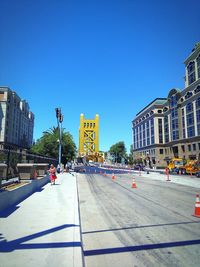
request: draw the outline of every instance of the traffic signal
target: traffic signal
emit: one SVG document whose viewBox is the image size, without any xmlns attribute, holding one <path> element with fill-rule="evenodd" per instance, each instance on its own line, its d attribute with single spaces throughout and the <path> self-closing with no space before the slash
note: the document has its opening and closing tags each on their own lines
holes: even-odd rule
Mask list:
<svg viewBox="0 0 200 267">
<path fill-rule="evenodd" d="M 63 116 L 60 112 L 59 117 L 59 121 L 61 124 L 63 120 Z"/>
<path fill-rule="evenodd" d="M 58 108 L 55 109 L 56 113 L 56 118 L 58 119 L 59 118 L 61 114 L 61 110 Z"/>
</svg>

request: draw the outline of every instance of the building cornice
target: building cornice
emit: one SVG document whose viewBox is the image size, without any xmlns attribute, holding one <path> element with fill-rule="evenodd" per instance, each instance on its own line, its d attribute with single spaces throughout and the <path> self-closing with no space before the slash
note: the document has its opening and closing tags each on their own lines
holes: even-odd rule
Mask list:
<svg viewBox="0 0 200 267">
<path fill-rule="evenodd" d="M 192 53 L 188 56 L 184 62 L 185 65 L 188 65 L 188 63 L 196 58 L 200 52 L 200 42 L 198 42 L 197 44 L 196 42 L 194 49 L 193 47 Z"/>
</svg>

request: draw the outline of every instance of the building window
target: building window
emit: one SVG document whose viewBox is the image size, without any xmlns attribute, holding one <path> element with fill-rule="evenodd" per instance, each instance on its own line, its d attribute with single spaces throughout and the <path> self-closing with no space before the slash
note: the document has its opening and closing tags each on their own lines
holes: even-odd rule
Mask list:
<svg viewBox="0 0 200 267">
<path fill-rule="evenodd" d="M 197 133 L 199 137 L 200 135 L 200 124 L 197 124 Z"/>
<path fill-rule="evenodd" d="M 150 145 L 150 131 L 149 126 L 149 122 L 148 120 L 146 124 L 147 136 L 147 146 Z"/>
<path fill-rule="evenodd" d="M 182 134 L 183 132 L 183 138 L 186 138 L 186 133 L 184 132 L 186 132 L 184 128 Z"/>
<path fill-rule="evenodd" d="M 177 108 L 173 108 L 171 112 L 172 118 L 172 119 L 178 116 L 178 112 Z"/>
<path fill-rule="evenodd" d="M 191 145 L 188 145 L 188 150 L 191 151 Z"/>
<path fill-rule="evenodd" d="M 196 93 L 200 92 L 200 86 L 198 85 L 194 91 L 195 94 L 198 94 Z M 199 76 L 199 78 L 200 78 L 200 77 Z"/>
<path fill-rule="evenodd" d="M 200 96 L 196 101 L 196 109 L 200 108 Z"/>
<path fill-rule="evenodd" d="M 172 95 L 170 100 L 170 104 L 171 108 L 175 107 L 177 104 L 177 95 Z"/>
<path fill-rule="evenodd" d="M 168 120 L 168 116 L 165 116 L 164 119 L 164 128 L 165 138 L 165 142 L 168 143 L 169 141 L 169 129 Z"/>
<path fill-rule="evenodd" d="M 174 119 L 173 121 L 172 119 L 172 130 L 178 129 L 178 119 Z"/>
<path fill-rule="evenodd" d="M 160 154 L 163 154 L 163 149 L 160 149 Z"/>
<path fill-rule="evenodd" d="M 185 98 L 186 100 L 190 98 L 193 94 L 192 92 L 187 92 L 185 96 Z"/>
<path fill-rule="evenodd" d="M 182 127 L 185 128 L 185 120 L 183 116 L 182 119 Z"/>
<path fill-rule="evenodd" d="M 177 130 L 172 132 L 172 136 L 173 140 L 178 140 L 179 138 L 179 131 Z"/>
<path fill-rule="evenodd" d="M 196 151 L 196 144 L 193 144 L 193 151 Z"/>
<path fill-rule="evenodd" d="M 190 126 L 192 127 L 188 127 L 187 131 L 188 133 L 188 138 L 191 137 L 195 136 L 195 130 L 194 126 Z"/>
<path fill-rule="evenodd" d="M 143 124 L 143 134 L 142 132 L 143 140 L 143 147 L 146 146 L 146 135 L 145 124 Z"/>
<path fill-rule="evenodd" d="M 187 126 L 190 126 L 194 124 L 194 117 L 193 113 L 191 113 L 187 115 Z"/>
<path fill-rule="evenodd" d="M 159 143 L 163 143 L 163 138 L 162 129 L 163 131 L 162 123 L 162 119 L 158 119 L 158 129 L 159 139 Z"/>
<path fill-rule="evenodd" d="M 195 62 L 193 61 L 189 63 L 187 67 L 188 75 L 188 79 L 189 85 L 194 82 L 196 78 L 195 75 Z"/>
<path fill-rule="evenodd" d="M 186 107 L 186 112 L 188 113 L 193 111 L 193 104 L 191 102 L 187 104 Z"/>
<path fill-rule="evenodd" d="M 198 78 L 200 78 L 200 53 L 199 56 L 197 58 L 197 66 Z"/>
<path fill-rule="evenodd" d="M 183 145 L 181 145 L 182 151 L 185 152 L 185 146 Z"/>
<path fill-rule="evenodd" d="M 154 121 L 153 117 L 150 121 L 151 129 L 151 144 L 154 144 L 155 143 L 154 134 Z"/>
<path fill-rule="evenodd" d="M 200 109 L 196 111 L 196 115 L 197 123 L 199 123 L 200 121 Z"/>
</svg>

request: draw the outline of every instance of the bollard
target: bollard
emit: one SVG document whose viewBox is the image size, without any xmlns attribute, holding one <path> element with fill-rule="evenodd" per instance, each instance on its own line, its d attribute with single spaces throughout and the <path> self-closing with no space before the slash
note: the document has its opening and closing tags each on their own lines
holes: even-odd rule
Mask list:
<svg viewBox="0 0 200 267">
<path fill-rule="evenodd" d="M 171 181 L 169 178 L 169 168 L 168 170 L 167 166 L 165 170 L 167 177 L 166 181 Z"/>
</svg>

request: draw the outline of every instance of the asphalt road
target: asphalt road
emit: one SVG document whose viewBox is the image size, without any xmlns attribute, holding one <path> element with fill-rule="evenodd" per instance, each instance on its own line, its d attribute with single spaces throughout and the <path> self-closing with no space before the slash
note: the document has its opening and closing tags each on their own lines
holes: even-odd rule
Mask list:
<svg viewBox="0 0 200 267">
<path fill-rule="evenodd" d="M 112 180 L 112 174 L 106 176 L 98 174 L 77 174 L 81 224 L 83 248 L 86 267 L 140 267 L 147 266 L 151 267 L 162 266 L 176 266 L 185 267 L 200 266 L 200 219 L 192 216 L 194 212 L 195 196 L 200 190 L 199 188 L 190 186 L 167 182 L 161 176 L 161 179 L 150 177 L 139 176 L 138 174 L 117 174 L 115 180 Z M 137 188 L 131 188 L 133 176 L 135 177 Z"/>
</svg>

